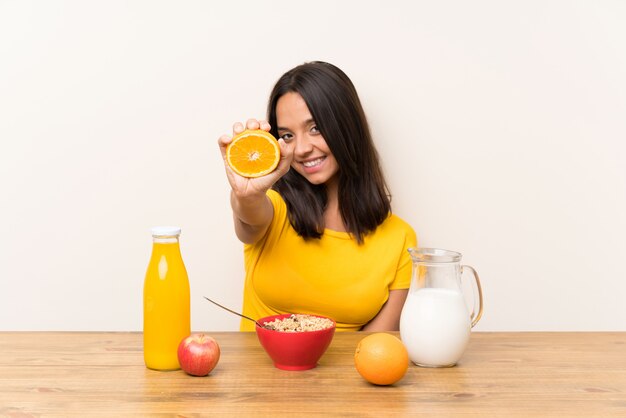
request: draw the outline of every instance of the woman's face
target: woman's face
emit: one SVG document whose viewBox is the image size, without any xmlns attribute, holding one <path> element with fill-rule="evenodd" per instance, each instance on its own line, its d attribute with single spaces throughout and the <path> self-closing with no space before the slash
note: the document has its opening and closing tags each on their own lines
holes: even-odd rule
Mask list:
<svg viewBox="0 0 626 418">
<path fill-rule="evenodd" d="M 294 156 L 291 167 L 313 184 L 322 184 L 337 180 L 339 168 L 338 164 L 317 127 L 303 98 L 298 93 L 289 92 L 279 98 L 276 107 L 277 128 L 278 134 L 285 142 L 294 144 Z"/>
</svg>

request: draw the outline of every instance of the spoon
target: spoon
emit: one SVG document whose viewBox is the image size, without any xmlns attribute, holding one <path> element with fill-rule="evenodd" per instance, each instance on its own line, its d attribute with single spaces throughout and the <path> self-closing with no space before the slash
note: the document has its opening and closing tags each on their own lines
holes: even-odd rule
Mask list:
<svg viewBox="0 0 626 418">
<path fill-rule="evenodd" d="M 254 322 L 258 327 L 269 329 L 273 329 L 273 327 L 268 325 L 263 325 L 261 324 L 257 321 L 249 317 L 232 310 L 204 296 L 205 299 L 221 308 L 241 317 L 249 320 Z"/>
</svg>

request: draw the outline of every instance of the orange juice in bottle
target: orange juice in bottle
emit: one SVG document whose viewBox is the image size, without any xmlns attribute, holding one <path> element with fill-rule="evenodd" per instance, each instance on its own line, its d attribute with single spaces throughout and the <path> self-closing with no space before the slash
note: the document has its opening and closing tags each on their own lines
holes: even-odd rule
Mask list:
<svg viewBox="0 0 626 418">
<path fill-rule="evenodd" d="M 158 370 L 175 370 L 180 368 L 177 356 L 177 348 L 182 339 L 190 335 L 190 291 L 188 278 L 185 266 L 182 259 L 179 243 L 180 227 L 156 227 L 152 229 L 153 243 L 152 253 L 145 278 L 144 287 L 144 316 L 143 320 L 144 360 L 148 368 Z"/>
</svg>

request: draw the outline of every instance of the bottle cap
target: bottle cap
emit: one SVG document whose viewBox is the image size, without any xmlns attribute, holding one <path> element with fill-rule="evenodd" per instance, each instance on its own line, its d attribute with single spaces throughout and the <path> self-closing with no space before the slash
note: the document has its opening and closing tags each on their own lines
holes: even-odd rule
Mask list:
<svg viewBox="0 0 626 418">
<path fill-rule="evenodd" d="M 153 227 L 151 230 L 153 238 L 154 237 L 168 237 L 179 236 L 181 232 L 181 228 L 180 227 L 172 226 L 159 226 L 157 227 Z"/>
</svg>

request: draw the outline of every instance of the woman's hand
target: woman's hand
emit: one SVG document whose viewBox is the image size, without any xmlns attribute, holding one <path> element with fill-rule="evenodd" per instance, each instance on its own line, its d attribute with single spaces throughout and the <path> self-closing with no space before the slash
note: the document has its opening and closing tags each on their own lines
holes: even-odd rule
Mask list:
<svg viewBox="0 0 626 418">
<path fill-rule="evenodd" d="M 273 184 L 289 170 L 293 156 L 293 144 L 286 144 L 282 139 L 278 140 L 281 155 L 279 163 L 276 169 L 272 172 L 264 176 L 256 178 L 249 178 L 243 177 L 232 170 L 227 161 L 226 154 L 226 148 L 231 143 L 234 136 L 244 131 L 244 125 L 238 122 L 233 125 L 233 136 L 223 135 L 217 140 L 221 151 L 225 166 L 227 177 L 234 193 L 237 197 L 244 198 L 256 195 L 264 195 L 267 190 L 271 188 Z M 248 119 L 245 128 L 250 130 L 261 129 L 269 132 L 271 127 L 268 122 L 254 119 Z"/>
<path fill-rule="evenodd" d="M 252 244 L 258 241 L 268 229 L 273 217 L 273 207 L 266 193 L 278 179 L 288 172 L 293 156 L 294 144 L 287 145 L 281 138 L 279 142 L 281 156 L 277 168 L 272 172 L 264 176 L 255 178 L 246 178 L 234 172 L 229 165 L 226 156 L 226 148 L 232 141 L 232 136 L 224 135 L 219 138 L 218 142 L 223 159 L 228 180 L 231 186 L 231 205 L 233 212 L 236 234 L 243 243 Z M 259 121 L 255 119 L 249 119 L 246 123 L 246 129 L 252 130 L 257 129 L 270 130 L 270 125 L 265 121 Z M 233 125 L 233 136 L 244 131 L 244 125 L 238 122 Z"/>
</svg>

